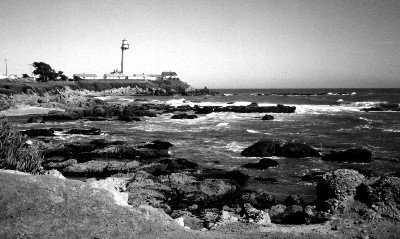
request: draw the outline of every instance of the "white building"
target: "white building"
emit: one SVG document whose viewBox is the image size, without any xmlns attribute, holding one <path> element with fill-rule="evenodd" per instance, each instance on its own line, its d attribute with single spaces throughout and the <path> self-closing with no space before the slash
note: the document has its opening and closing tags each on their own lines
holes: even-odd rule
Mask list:
<svg viewBox="0 0 400 239">
<path fill-rule="evenodd" d="M 103 78 L 106 79 L 126 79 L 128 78 L 127 75 L 119 73 L 115 73 L 111 74 L 104 74 Z"/>
<path fill-rule="evenodd" d="M 176 72 L 171 72 L 171 71 L 169 72 L 162 72 L 161 77 L 163 80 L 168 79 L 179 79 L 179 78 Z"/>
<path fill-rule="evenodd" d="M 137 80 L 155 80 L 157 79 L 157 75 L 153 74 L 146 74 L 142 73 L 144 74 L 135 74 L 132 76 L 128 76 L 128 79 Z"/>
</svg>

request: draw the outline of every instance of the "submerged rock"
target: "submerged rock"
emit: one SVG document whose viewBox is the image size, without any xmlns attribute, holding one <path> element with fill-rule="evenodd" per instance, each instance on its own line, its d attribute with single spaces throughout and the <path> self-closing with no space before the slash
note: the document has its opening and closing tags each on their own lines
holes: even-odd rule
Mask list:
<svg viewBox="0 0 400 239">
<path fill-rule="evenodd" d="M 264 158 L 254 163 L 249 163 L 242 166 L 242 167 L 247 168 L 262 169 L 266 169 L 271 167 L 275 167 L 279 165 L 279 163 L 272 159 Z"/>
<path fill-rule="evenodd" d="M 344 151 L 332 151 L 328 154 L 324 155 L 321 160 L 330 161 L 337 161 L 358 162 L 372 162 L 372 152 L 366 149 L 362 148 L 351 148 L 353 149 L 348 149 Z"/>
<path fill-rule="evenodd" d="M 100 135 L 101 131 L 100 129 L 96 128 L 92 128 L 88 129 L 72 129 L 66 132 L 66 134 L 75 134 L 92 135 Z"/>
<path fill-rule="evenodd" d="M 320 155 L 317 150 L 305 144 L 301 143 L 297 143 L 291 142 L 293 143 L 288 143 L 283 145 L 280 150 L 280 156 L 284 157 L 293 158 L 315 157 L 319 157 Z"/>
<path fill-rule="evenodd" d="M 195 119 L 199 117 L 196 115 L 189 115 L 185 113 L 180 114 L 174 115 L 170 118 L 173 119 Z"/>
<path fill-rule="evenodd" d="M 167 150 L 173 146 L 171 143 L 158 140 L 156 140 L 144 145 L 138 146 L 138 148 L 147 148 L 152 149 Z"/>
<path fill-rule="evenodd" d="M 273 120 L 274 118 L 274 116 L 266 114 L 266 116 L 265 114 L 262 118 L 262 120 Z"/>
<path fill-rule="evenodd" d="M 55 133 L 55 130 L 51 128 L 49 129 L 30 129 L 20 132 L 24 135 L 27 135 L 29 137 L 48 136 L 55 136 L 54 131 Z"/>
</svg>

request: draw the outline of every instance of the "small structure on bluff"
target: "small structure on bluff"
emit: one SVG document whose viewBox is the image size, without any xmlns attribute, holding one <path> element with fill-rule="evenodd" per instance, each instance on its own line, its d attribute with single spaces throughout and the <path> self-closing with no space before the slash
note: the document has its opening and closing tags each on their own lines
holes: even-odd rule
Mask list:
<svg viewBox="0 0 400 239">
<path fill-rule="evenodd" d="M 95 74 L 88 74 L 82 73 L 84 74 L 75 74 L 74 73 L 73 78 L 88 79 L 96 79 L 97 77 L 97 75 Z"/>
<path fill-rule="evenodd" d="M 179 79 L 179 78 L 176 72 L 171 72 L 172 71 L 168 72 L 162 72 L 161 77 L 161 79 L 165 80 L 166 79 Z"/>
<path fill-rule="evenodd" d="M 104 74 L 104 77 L 102 78 L 107 79 L 127 79 L 127 75 L 120 73 L 113 73 L 109 74 Z"/>
</svg>

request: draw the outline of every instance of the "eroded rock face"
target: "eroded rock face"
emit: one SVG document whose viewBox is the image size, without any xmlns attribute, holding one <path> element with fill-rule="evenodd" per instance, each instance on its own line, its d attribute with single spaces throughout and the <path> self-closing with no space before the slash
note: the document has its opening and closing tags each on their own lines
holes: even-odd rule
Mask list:
<svg viewBox="0 0 400 239">
<path fill-rule="evenodd" d="M 369 185 L 365 183 L 358 187 L 357 194 L 357 198 L 362 201 L 366 203 L 371 207 L 377 212 L 384 216 L 400 220 L 400 178 L 396 177 L 383 177 L 375 182 Z"/>
<path fill-rule="evenodd" d="M 319 200 L 326 200 L 331 199 L 344 200 L 348 198 L 353 198 L 356 193 L 356 188 L 362 183 L 366 180 L 364 176 L 355 170 L 347 169 L 337 169 L 339 170 L 332 171 L 324 174 L 322 178 L 317 185 L 316 192 L 317 192 L 317 196 Z"/>
<path fill-rule="evenodd" d="M 351 148 L 353 149 L 348 149 L 344 151 L 332 151 L 328 154 L 324 155 L 321 160 L 330 161 L 336 161 L 343 162 L 341 161 L 354 162 L 372 162 L 372 152 L 367 149 L 361 148 Z"/>
<path fill-rule="evenodd" d="M 251 157 L 266 157 L 275 155 L 279 154 L 280 150 L 280 143 L 277 141 L 272 140 L 262 139 L 245 149 L 241 152 L 241 155 Z"/>
</svg>

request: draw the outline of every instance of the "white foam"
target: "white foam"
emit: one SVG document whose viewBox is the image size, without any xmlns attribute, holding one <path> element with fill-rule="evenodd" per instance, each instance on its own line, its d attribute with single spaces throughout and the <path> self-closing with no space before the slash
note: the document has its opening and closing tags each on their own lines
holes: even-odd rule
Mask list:
<svg viewBox="0 0 400 239">
<path fill-rule="evenodd" d="M 253 130 L 246 130 L 247 132 L 252 133 L 261 133 L 259 131 Z"/>
</svg>

